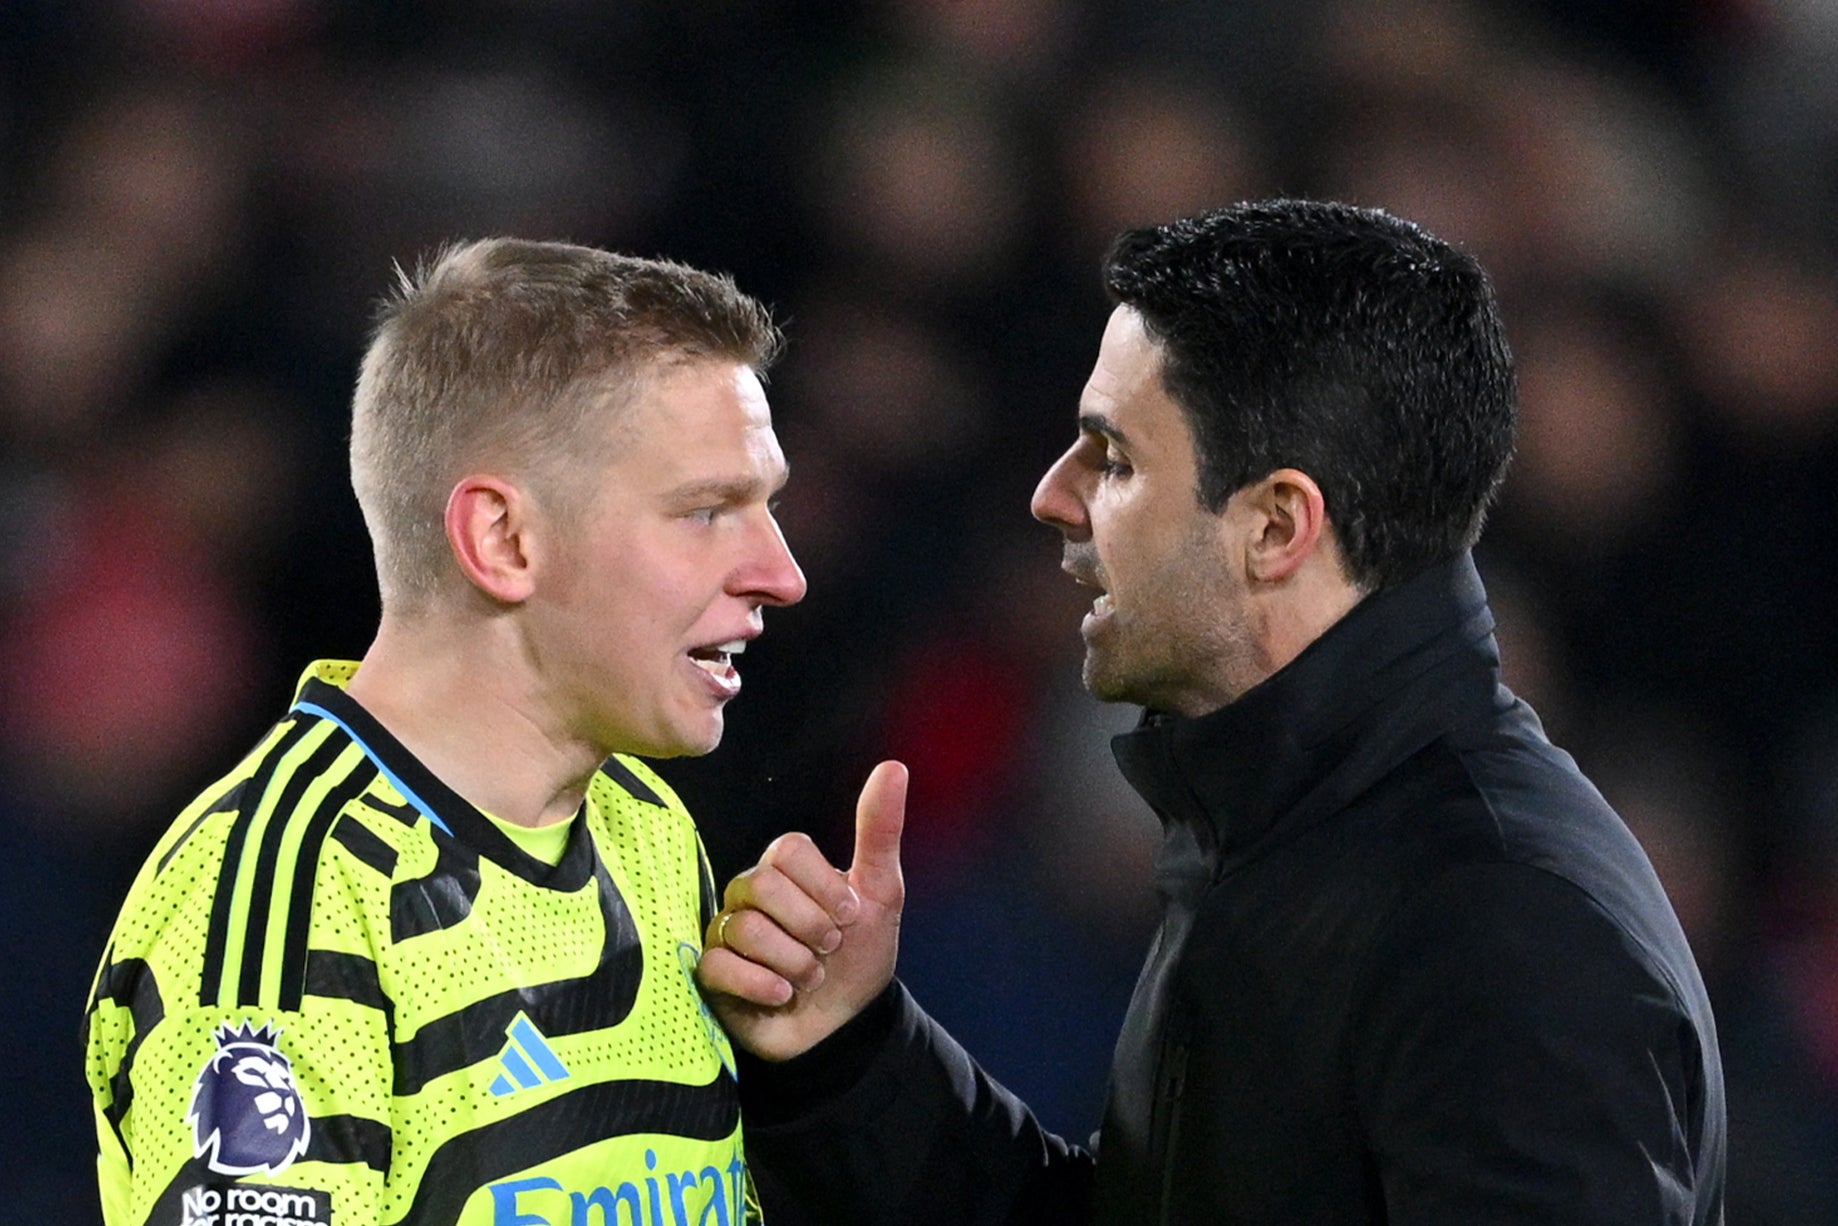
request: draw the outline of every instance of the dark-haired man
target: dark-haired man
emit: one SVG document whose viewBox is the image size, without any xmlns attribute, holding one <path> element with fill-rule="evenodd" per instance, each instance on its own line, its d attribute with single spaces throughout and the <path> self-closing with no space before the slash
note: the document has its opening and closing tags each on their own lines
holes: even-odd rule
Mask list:
<svg viewBox="0 0 1838 1226">
<path fill-rule="evenodd" d="M 1423 1223 L 1718 1223 L 1723 1213 L 1724 1101 L 1712 1016 L 1692 957 L 1649 862 L 1613 812 L 1500 681 L 1492 618 L 1469 553 L 1512 449 L 1515 383 L 1491 288 L 1474 260 L 1405 221 L 1339 204 L 1281 201 L 1236 207 L 1122 236 L 1106 263 L 1114 310 L 1079 408 L 1079 438 L 1039 482 L 1032 510 L 1064 535 L 1066 571 L 1097 593 L 1084 624 L 1086 685 L 1100 698 L 1144 705 L 1144 722 L 1113 745 L 1121 770 L 1161 816 L 1164 916 L 1116 1047 L 1103 1128 L 1088 1148 L 1049 1135 L 892 981 L 899 884 L 899 768 L 884 766 L 865 794 L 854 866 L 839 875 L 801 837 L 783 840 L 729 887 L 702 978 L 750 1061 L 742 1074 L 753 1156 L 766 1204 L 782 1222 Z M 1038 956 L 1077 968 L 1077 949 L 1040 949 Z"/>
</svg>

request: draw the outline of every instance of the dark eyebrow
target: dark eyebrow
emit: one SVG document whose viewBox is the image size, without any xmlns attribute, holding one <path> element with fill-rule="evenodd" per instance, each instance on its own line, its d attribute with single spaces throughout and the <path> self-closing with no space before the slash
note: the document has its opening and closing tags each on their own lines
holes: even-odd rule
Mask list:
<svg viewBox="0 0 1838 1226">
<path fill-rule="evenodd" d="M 1080 431 L 1098 434 L 1126 448 L 1131 445 L 1127 436 L 1104 416 L 1096 413 L 1081 413 L 1078 419 Z"/>
</svg>

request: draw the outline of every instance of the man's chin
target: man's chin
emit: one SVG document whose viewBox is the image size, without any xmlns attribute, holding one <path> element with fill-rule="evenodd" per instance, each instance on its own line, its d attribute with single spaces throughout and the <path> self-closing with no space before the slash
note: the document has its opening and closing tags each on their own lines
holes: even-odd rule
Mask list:
<svg viewBox="0 0 1838 1226">
<path fill-rule="evenodd" d="M 694 729 L 684 728 L 670 730 L 665 734 L 650 738 L 632 748 L 622 748 L 616 751 L 648 759 L 668 759 L 704 756 L 718 747 L 724 732 L 724 723 L 718 712 L 712 725 Z"/>
<path fill-rule="evenodd" d="M 1133 697 L 1125 679 L 1116 675 L 1114 671 L 1105 667 L 1104 663 L 1088 651 L 1082 670 L 1082 679 L 1085 689 L 1101 702 L 1117 703 L 1138 701 Z"/>
<path fill-rule="evenodd" d="M 684 742 L 669 756 L 674 757 L 697 757 L 709 754 L 719 746 L 722 738 L 722 729 L 718 727 L 712 735 Z"/>
</svg>

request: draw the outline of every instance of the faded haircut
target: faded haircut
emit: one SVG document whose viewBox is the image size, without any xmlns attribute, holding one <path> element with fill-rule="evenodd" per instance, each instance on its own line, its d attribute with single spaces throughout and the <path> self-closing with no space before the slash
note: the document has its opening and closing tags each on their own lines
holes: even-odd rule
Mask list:
<svg viewBox="0 0 1838 1226">
<path fill-rule="evenodd" d="M 445 247 L 422 260 L 411 275 L 398 267 L 398 284 L 381 304 L 353 400 L 350 475 L 372 540 L 384 609 L 407 613 L 422 609 L 453 571 L 443 518 L 453 482 L 479 465 L 524 478 L 561 515 L 577 511 L 596 462 L 609 458 L 618 432 L 608 424 L 646 375 L 663 366 L 706 359 L 744 364 L 763 378 L 783 342 L 766 308 L 738 290 L 731 278 L 667 261 L 636 258 L 569 244 L 495 238 Z"/>
</svg>

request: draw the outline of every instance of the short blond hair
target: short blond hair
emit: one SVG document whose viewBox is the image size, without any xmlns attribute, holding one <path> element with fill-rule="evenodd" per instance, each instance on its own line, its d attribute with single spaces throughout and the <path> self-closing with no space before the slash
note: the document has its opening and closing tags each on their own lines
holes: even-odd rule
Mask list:
<svg viewBox="0 0 1838 1226">
<path fill-rule="evenodd" d="M 741 362 L 763 377 L 783 343 L 766 307 L 739 291 L 730 278 L 667 261 L 636 258 L 570 244 L 496 238 L 445 247 L 422 261 L 412 275 L 398 268 L 399 284 L 381 305 L 353 400 L 350 475 L 372 540 L 384 609 L 409 612 L 425 605 L 453 570 L 444 530 L 445 506 L 454 482 L 474 465 L 492 464 L 544 481 L 555 502 L 567 502 L 566 483 L 555 476 L 609 449 L 606 415 L 624 402 L 645 373 L 660 364 L 707 359 Z"/>
</svg>

